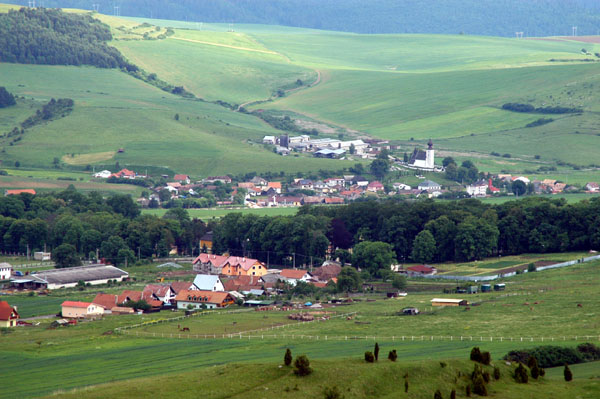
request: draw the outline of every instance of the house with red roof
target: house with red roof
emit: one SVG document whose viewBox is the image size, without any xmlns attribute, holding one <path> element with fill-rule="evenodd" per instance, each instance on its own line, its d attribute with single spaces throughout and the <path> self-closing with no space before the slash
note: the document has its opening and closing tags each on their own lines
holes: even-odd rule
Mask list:
<svg viewBox="0 0 600 399">
<path fill-rule="evenodd" d="M 227 292 L 220 292 L 197 290 L 188 291 L 184 290 L 178 293 L 175 299 L 177 305 L 177 309 L 187 309 L 191 308 L 196 309 L 210 309 L 226 307 L 235 303 L 235 298 Z"/>
<path fill-rule="evenodd" d="M 190 180 L 189 176 L 184 174 L 175 174 L 174 179 L 176 181 L 181 183 L 190 184 L 191 181 Z"/>
<path fill-rule="evenodd" d="M 5 196 L 12 195 L 16 195 L 25 194 L 23 193 L 29 194 L 36 195 L 36 191 L 33 189 L 8 189 L 10 190 L 5 190 L 4 193 Z"/>
<path fill-rule="evenodd" d="M 104 312 L 105 308 L 101 305 L 95 304 L 90 302 L 68 301 L 64 301 L 61 305 L 61 314 L 63 318 L 85 318 L 90 317 L 101 316 Z"/>
<path fill-rule="evenodd" d="M 201 253 L 193 262 L 193 270 L 200 274 L 221 274 L 222 269 L 226 262 L 229 256 L 217 255 L 213 254 Z"/>
<path fill-rule="evenodd" d="M 281 278 L 293 285 L 296 285 L 298 281 L 308 282 L 313 277 L 311 273 L 306 270 L 298 269 L 282 269 L 280 273 Z"/>
<path fill-rule="evenodd" d="M 338 204 L 344 204 L 344 199 L 339 197 L 328 197 L 326 198 L 325 199 L 325 204 L 331 204 L 329 205 Z"/>
<path fill-rule="evenodd" d="M 135 179 L 136 177 L 136 173 L 132 171 L 125 168 L 117 172 L 112 174 L 111 177 L 122 178 L 131 179 Z"/>
<path fill-rule="evenodd" d="M 282 187 L 281 182 L 268 182 L 267 187 L 273 189 L 276 193 L 281 194 Z"/>
<path fill-rule="evenodd" d="M 382 192 L 384 191 L 384 187 L 382 183 L 378 181 L 372 181 L 374 182 L 370 182 L 367 186 L 367 191 L 374 192 Z"/>
<path fill-rule="evenodd" d="M 16 326 L 19 318 L 19 314 L 16 308 L 11 306 L 5 301 L 0 301 L 0 327 L 12 327 Z"/>
<path fill-rule="evenodd" d="M 243 257 L 230 256 L 225 263 L 221 271 L 221 274 L 233 276 L 238 275 L 261 276 L 267 273 L 267 269 L 265 265 L 261 262 L 255 259 Z"/>
<path fill-rule="evenodd" d="M 149 284 L 144 287 L 144 289 L 142 293 L 142 297 L 162 302 L 163 305 L 170 306 L 176 295 L 169 284 Z"/>
<path fill-rule="evenodd" d="M 91 303 L 104 307 L 105 313 L 109 313 L 112 309 L 118 305 L 118 295 L 110 294 L 98 293 Z"/>
</svg>

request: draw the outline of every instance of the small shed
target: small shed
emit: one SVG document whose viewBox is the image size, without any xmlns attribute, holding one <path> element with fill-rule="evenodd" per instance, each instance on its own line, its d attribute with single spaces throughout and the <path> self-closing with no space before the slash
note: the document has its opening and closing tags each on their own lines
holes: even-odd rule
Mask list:
<svg viewBox="0 0 600 399">
<path fill-rule="evenodd" d="M 501 291 L 505 290 L 505 284 L 503 283 L 497 283 L 499 284 L 494 284 L 494 291 Z"/>
<path fill-rule="evenodd" d="M 432 307 L 433 306 L 467 306 L 468 302 L 467 301 L 462 299 L 440 298 L 435 298 L 431 300 Z"/>
<path fill-rule="evenodd" d="M 474 294 L 478 293 L 478 286 L 474 285 L 471 285 L 466 287 L 466 292 L 469 294 Z"/>
<path fill-rule="evenodd" d="M 487 292 L 491 292 L 492 289 L 490 284 L 482 284 L 481 287 L 481 291 L 482 293 Z"/>
</svg>

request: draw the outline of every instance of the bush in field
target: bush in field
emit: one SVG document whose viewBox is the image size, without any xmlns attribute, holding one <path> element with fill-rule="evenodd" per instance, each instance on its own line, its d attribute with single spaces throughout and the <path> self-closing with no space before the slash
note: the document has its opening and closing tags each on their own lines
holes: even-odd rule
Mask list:
<svg viewBox="0 0 600 399">
<path fill-rule="evenodd" d="M 534 356 L 533 356 L 529 358 L 528 362 L 528 366 L 530 369 L 531 377 L 536 380 L 537 380 L 540 374 L 540 372 L 537 360 Z"/>
<path fill-rule="evenodd" d="M 521 383 L 528 383 L 528 374 L 526 369 L 522 363 L 519 363 L 518 367 L 515 369 L 514 376 L 516 382 Z"/>
<path fill-rule="evenodd" d="M 478 362 L 481 362 L 482 358 L 482 355 L 480 350 L 479 347 L 473 347 L 470 354 L 470 360 Z"/>
<path fill-rule="evenodd" d="M 302 355 L 297 357 L 294 363 L 295 368 L 294 373 L 295 374 L 299 376 L 306 376 L 312 373 L 312 368 L 310 368 L 310 364 L 309 359 L 304 355 Z"/>
<path fill-rule="evenodd" d="M 288 348 L 287 347 L 284 357 L 284 363 L 286 366 L 290 366 L 292 362 L 292 354 L 290 349 Z"/>
<path fill-rule="evenodd" d="M 484 371 L 482 374 L 483 380 L 484 378 L 485 383 L 489 383 L 491 379 L 491 377 L 488 371 Z"/>
<path fill-rule="evenodd" d="M 379 349 L 380 351 L 378 343 L 375 343 L 374 352 L 375 360 L 378 361 Z"/>
<path fill-rule="evenodd" d="M 563 365 L 566 363 L 571 364 L 580 363 L 584 361 L 584 354 L 573 348 L 554 346 L 540 346 L 532 349 L 518 350 L 509 352 L 508 354 L 504 356 L 504 360 L 526 363 L 531 356 L 535 356 L 538 362 L 538 366 L 543 367 L 555 367 Z"/>
<path fill-rule="evenodd" d="M 375 361 L 375 357 L 373 353 L 369 351 L 366 351 L 364 355 L 365 361 L 371 363 L 373 363 Z"/>
<path fill-rule="evenodd" d="M 491 361 L 491 356 L 490 352 L 485 352 L 481 353 L 481 359 L 480 363 L 484 364 L 485 365 L 489 365 Z"/>
<path fill-rule="evenodd" d="M 454 389 L 453 388 L 450 395 L 450 399 L 456 399 L 456 390 Z"/>
<path fill-rule="evenodd" d="M 342 399 L 345 397 L 344 396 L 340 391 L 338 387 L 334 385 L 333 387 L 329 387 L 325 388 L 324 393 L 324 398 L 327 399 Z"/>
<path fill-rule="evenodd" d="M 434 394 L 434 399 L 442 399 L 442 395 L 440 390 L 438 388 Z"/>
<path fill-rule="evenodd" d="M 465 389 L 466 393 L 466 395 L 467 397 L 471 397 L 471 386 L 469 385 L 467 385 Z"/>
<path fill-rule="evenodd" d="M 564 369 L 564 377 L 565 381 L 569 382 L 570 381 L 573 379 L 573 375 L 568 365 L 569 364 L 565 364 Z"/>
<path fill-rule="evenodd" d="M 493 375 L 495 380 L 499 380 L 500 378 L 500 369 L 498 367 L 494 367 Z"/>
<path fill-rule="evenodd" d="M 478 395 L 481 396 L 487 396 L 488 394 L 484 379 L 482 375 L 478 375 L 476 379 L 473 382 L 473 392 Z"/>
<path fill-rule="evenodd" d="M 390 351 L 388 355 L 388 359 L 393 362 L 395 362 L 397 359 L 397 353 L 395 349 L 391 351 Z"/>
</svg>

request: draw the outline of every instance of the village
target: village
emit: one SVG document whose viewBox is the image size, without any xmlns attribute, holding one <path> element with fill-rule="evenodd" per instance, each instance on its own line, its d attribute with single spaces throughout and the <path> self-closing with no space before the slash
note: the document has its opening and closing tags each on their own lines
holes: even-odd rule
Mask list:
<svg viewBox="0 0 600 399">
<path fill-rule="evenodd" d="M 344 204 L 363 198 L 439 198 L 443 199 L 495 197 L 571 193 L 600 194 L 600 185 L 596 182 L 589 182 L 582 186 L 566 183 L 556 179 L 531 179 L 525 175 L 479 172 L 470 161 L 463 162 L 459 169 L 469 169 L 469 177 L 456 176 L 457 165 L 453 158 L 445 157 L 443 165 L 435 164 L 435 151 L 431 139 L 426 150 L 415 148 L 410 155 L 396 155 L 398 148 L 383 140 L 371 140 L 367 143 L 361 140 L 344 141 L 333 139 L 311 139 L 308 135 L 293 137 L 284 136 L 266 136 L 264 141 L 312 152 L 316 156 L 327 156 L 337 151 L 341 154 L 348 152 L 366 159 L 384 161 L 383 171 L 372 163 L 368 169 L 359 164 L 339 176 L 328 172 L 327 176 L 272 176 L 268 179 L 255 174 L 249 179 L 227 176 L 210 176 L 196 181 L 188 174 L 163 175 L 157 180 L 148 180 L 148 176 L 125 168 L 114 173 L 108 170 L 97 172 L 92 176 L 112 182 L 148 181 L 148 191 L 136 200 L 142 208 L 177 207 L 194 208 L 242 206 L 252 208 L 294 207 L 305 205 L 331 205 Z M 5 195 L 18 194 L 25 192 L 35 194 L 35 190 L 6 190 Z M 444 182 L 439 184 L 435 178 Z M 414 183 L 408 184 L 409 179 Z"/>
</svg>

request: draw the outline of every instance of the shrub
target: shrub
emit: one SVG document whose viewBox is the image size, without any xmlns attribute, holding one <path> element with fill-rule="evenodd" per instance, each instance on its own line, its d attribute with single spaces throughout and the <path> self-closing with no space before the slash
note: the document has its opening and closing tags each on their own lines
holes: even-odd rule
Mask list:
<svg viewBox="0 0 600 399">
<path fill-rule="evenodd" d="M 466 395 L 467 397 L 471 397 L 471 386 L 469 385 L 467 385 L 465 389 L 466 393 Z"/>
<path fill-rule="evenodd" d="M 470 360 L 478 362 L 481 362 L 482 356 L 481 352 L 479 348 L 480 347 L 473 347 L 470 354 Z"/>
<path fill-rule="evenodd" d="M 537 360 L 536 358 L 532 356 L 528 361 L 528 366 L 530 369 L 531 377 L 536 380 L 537 380 L 540 374 L 538 365 Z"/>
<path fill-rule="evenodd" d="M 539 375 L 542 377 L 546 376 L 545 375 L 545 370 L 544 368 L 540 368 L 539 371 Z"/>
<path fill-rule="evenodd" d="M 344 397 L 337 386 L 334 385 L 333 387 L 329 387 L 325 388 L 324 393 L 324 398 L 327 399 L 343 399 Z"/>
<path fill-rule="evenodd" d="M 374 354 L 372 352 L 368 351 L 366 351 L 364 355 L 365 361 L 371 363 L 373 363 L 375 360 Z"/>
<path fill-rule="evenodd" d="M 573 375 L 568 365 L 568 364 L 565 363 L 564 370 L 564 377 L 565 381 L 569 382 L 570 381 L 573 379 Z"/>
<path fill-rule="evenodd" d="M 397 359 L 397 353 L 395 349 L 391 351 L 390 351 L 388 355 L 388 359 L 393 362 L 395 362 Z"/>
<path fill-rule="evenodd" d="M 577 350 L 587 362 L 588 361 L 600 360 L 600 348 L 595 345 L 591 343 L 581 343 L 583 344 L 579 344 L 576 348 Z"/>
<path fill-rule="evenodd" d="M 478 395 L 481 396 L 487 396 L 488 394 L 484 379 L 480 374 L 474 381 L 473 384 L 473 392 Z"/>
<path fill-rule="evenodd" d="M 519 363 L 519 365 L 515 370 L 514 377 L 516 382 L 521 383 L 528 383 L 528 376 L 527 371 L 522 363 Z"/>
<path fill-rule="evenodd" d="M 584 361 L 584 356 L 577 350 L 573 348 L 553 346 L 541 346 L 530 349 L 512 351 L 504 356 L 504 360 L 519 362 L 523 363 L 527 362 L 530 356 L 535 356 L 538 362 L 538 367 L 555 367 L 563 365 L 566 363 L 571 364 L 580 363 Z"/>
<path fill-rule="evenodd" d="M 407 393 L 409 389 L 409 383 L 407 379 L 405 379 L 404 388 L 405 386 L 405 393 Z"/>
<path fill-rule="evenodd" d="M 490 352 L 484 352 L 482 353 L 481 354 L 481 358 L 480 362 L 485 365 L 489 365 L 491 361 L 491 356 Z"/>
<path fill-rule="evenodd" d="M 445 368 L 447 365 L 448 364 L 444 362 L 440 362 L 440 366 L 441 368 Z"/>
<path fill-rule="evenodd" d="M 374 356 L 376 361 L 378 361 L 379 350 L 379 346 L 377 342 L 375 343 L 374 352 Z"/>
<path fill-rule="evenodd" d="M 495 380 L 499 380 L 500 378 L 500 369 L 498 367 L 494 367 L 493 375 Z"/>
<path fill-rule="evenodd" d="M 440 390 L 438 388 L 434 394 L 434 399 L 442 399 L 442 395 Z"/>
<path fill-rule="evenodd" d="M 294 373 L 295 374 L 299 376 L 306 376 L 312 373 L 312 368 L 310 368 L 310 364 L 309 359 L 304 355 L 302 355 L 297 357 L 294 363 L 295 368 Z"/>
<path fill-rule="evenodd" d="M 292 354 L 290 349 L 288 348 L 287 347 L 284 357 L 284 363 L 286 366 L 290 366 L 292 362 Z"/>
<path fill-rule="evenodd" d="M 529 263 L 527 268 L 528 272 L 535 272 L 537 270 L 535 264 L 533 263 Z"/>
<path fill-rule="evenodd" d="M 491 379 L 490 373 L 488 371 L 484 371 L 482 374 L 483 380 L 484 378 L 485 383 L 489 383 Z"/>
<path fill-rule="evenodd" d="M 456 399 L 456 390 L 454 389 L 453 388 L 450 395 L 450 399 Z"/>
</svg>

